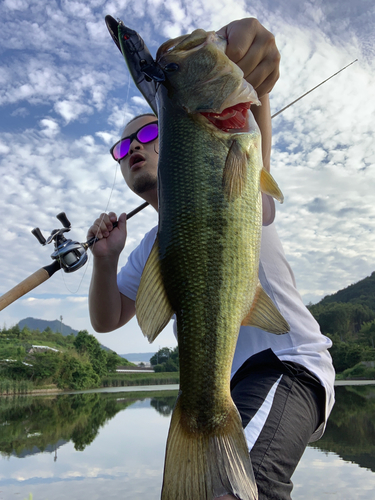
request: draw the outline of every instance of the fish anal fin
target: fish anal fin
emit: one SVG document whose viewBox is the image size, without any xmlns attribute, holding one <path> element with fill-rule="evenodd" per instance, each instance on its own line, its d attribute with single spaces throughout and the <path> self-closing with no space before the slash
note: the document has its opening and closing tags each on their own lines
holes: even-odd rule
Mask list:
<svg viewBox="0 0 375 500">
<path fill-rule="evenodd" d="M 183 414 L 179 395 L 172 417 L 168 437 L 161 500 L 208 500 L 230 494 L 241 500 L 258 500 L 257 488 L 239 413 L 233 403 L 228 401 L 229 411 L 224 423 L 216 431 L 210 430 L 198 429 L 193 425 L 189 427 L 189 417 Z"/>
<path fill-rule="evenodd" d="M 246 184 L 248 160 L 247 152 L 239 143 L 238 141 L 234 140 L 230 148 L 227 156 L 223 174 L 223 188 L 225 193 L 231 202 L 241 195 Z"/>
<path fill-rule="evenodd" d="M 254 299 L 249 312 L 242 322 L 241 326 L 249 326 L 256 327 L 268 332 L 276 334 L 283 334 L 289 332 L 290 328 L 287 322 L 278 310 L 259 282 L 258 283 Z"/>
<path fill-rule="evenodd" d="M 282 204 L 284 200 L 284 197 L 278 185 L 270 173 L 262 167 L 260 179 L 260 187 L 262 192 L 271 196 Z"/>
<path fill-rule="evenodd" d="M 143 333 L 148 339 L 151 344 L 158 335 L 169 322 L 174 312 L 167 297 L 161 275 L 158 246 L 158 237 L 156 239 L 147 261 L 142 274 L 136 300 L 136 314 L 139 325 Z"/>
</svg>

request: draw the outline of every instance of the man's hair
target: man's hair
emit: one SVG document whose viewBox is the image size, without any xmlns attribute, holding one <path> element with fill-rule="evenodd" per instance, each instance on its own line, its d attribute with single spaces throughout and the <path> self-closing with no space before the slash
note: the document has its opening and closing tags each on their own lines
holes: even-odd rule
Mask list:
<svg viewBox="0 0 375 500">
<path fill-rule="evenodd" d="M 136 116 L 128 122 L 124 128 L 137 119 L 141 117 L 148 116 L 154 117 L 156 119 L 158 118 L 154 115 L 156 114 L 150 113 L 144 113 L 146 114 L 141 114 Z"/>
</svg>

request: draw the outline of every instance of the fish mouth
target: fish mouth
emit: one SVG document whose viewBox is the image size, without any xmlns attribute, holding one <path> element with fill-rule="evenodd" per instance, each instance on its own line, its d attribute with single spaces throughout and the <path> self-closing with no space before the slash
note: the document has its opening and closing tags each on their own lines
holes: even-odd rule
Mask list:
<svg viewBox="0 0 375 500">
<path fill-rule="evenodd" d="M 133 166 L 141 162 L 145 161 L 145 160 L 144 156 L 138 153 L 135 153 L 130 157 L 129 162 L 129 167 L 131 170 Z"/>
<path fill-rule="evenodd" d="M 225 132 L 233 131 L 234 129 L 245 132 L 247 130 L 248 112 L 252 103 L 251 101 L 237 104 L 224 109 L 221 113 L 207 112 L 201 112 L 202 115 L 206 117 L 209 121 L 219 129 Z"/>
</svg>

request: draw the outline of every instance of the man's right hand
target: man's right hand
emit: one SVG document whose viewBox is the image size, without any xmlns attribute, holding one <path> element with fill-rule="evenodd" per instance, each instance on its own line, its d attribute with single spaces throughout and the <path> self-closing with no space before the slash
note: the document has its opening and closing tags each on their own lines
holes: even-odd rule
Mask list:
<svg viewBox="0 0 375 500">
<path fill-rule="evenodd" d="M 87 236 L 88 240 L 96 236 L 99 240 L 90 247 L 95 258 L 118 258 L 125 245 L 127 233 L 126 224 L 126 214 L 122 213 L 118 219 L 116 214 L 113 211 L 107 214 L 103 213 L 98 219 L 96 219 L 88 231 Z M 118 221 L 117 227 L 113 227 L 113 224 Z"/>
</svg>

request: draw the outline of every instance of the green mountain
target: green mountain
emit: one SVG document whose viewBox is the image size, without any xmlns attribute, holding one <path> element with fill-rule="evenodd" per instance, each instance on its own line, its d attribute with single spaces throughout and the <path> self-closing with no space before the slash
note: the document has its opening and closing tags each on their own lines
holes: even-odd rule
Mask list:
<svg viewBox="0 0 375 500">
<path fill-rule="evenodd" d="M 362 328 L 365 323 L 372 322 L 375 318 L 375 271 L 370 276 L 335 293 L 324 297 L 321 301 L 316 304 L 307 306 L 319 323 L 323 334 L 338 334 L 342 341 L 349 333 L 357 337 Z"/>
<path fill-rule="evenodd" d="M 151 357 L 155 355 L 155 352 L 149 352 L 147 353 L 132 353 L 120 354 L 120 356 L 132 362 L 150 362 Z"/>
<path fill-rule="evenodd" d="M 49 327 L 53 332 L 60 333 L 64 336 L 66 336 L 72 333 L 76 336 L 78 333 L 78 331 L 73 329 L 69 326 L 65 324 L 58 320 L 51 321 L 39 319 L 29 317 L 22 320 L 18 323 L 19 328 L 22 330 L 25 326 L 31 330 L 38 330 L 42 332 Z"/>
<path fill-rule="evenodd" d="M 38 319 L 29 317 L 22 320 L 17 324 L 21 331 L 25 326 L 31 330 L 38 330 L 42 332 L 49 328 L 56 333 L 61 333 L 65 337 L 72 334 L 77 337 L 78 331 L 73 329 L 69 326 L 65 324 L 58 320 L 53 320 L 53 321 Z M 101 344 L 100 343 L 101 348 L 107 352 L 111 352 L 113 350 Z"/>
<path fill-rule="evenodd" d="M 331 295 L 328 295 L 321 300 L 318 304 L 324 305 L 335 302 L 345 303 L 360 304 L 368 307 L 375 312 L 375 271 L 371 275 Z"/>
<path fill-rule="evenodd" d="M 343 374 L 344 378 L 374 378 L 375 372 L 374 368 L 375 358 L 375 271 L 370 276 L 331 295 L 326 296 L 316 304 L 307 306 L 319 324 L 322 332 L 333 340 L 333 346 L 330 351 L 336 371 Z"/>
</svg>

